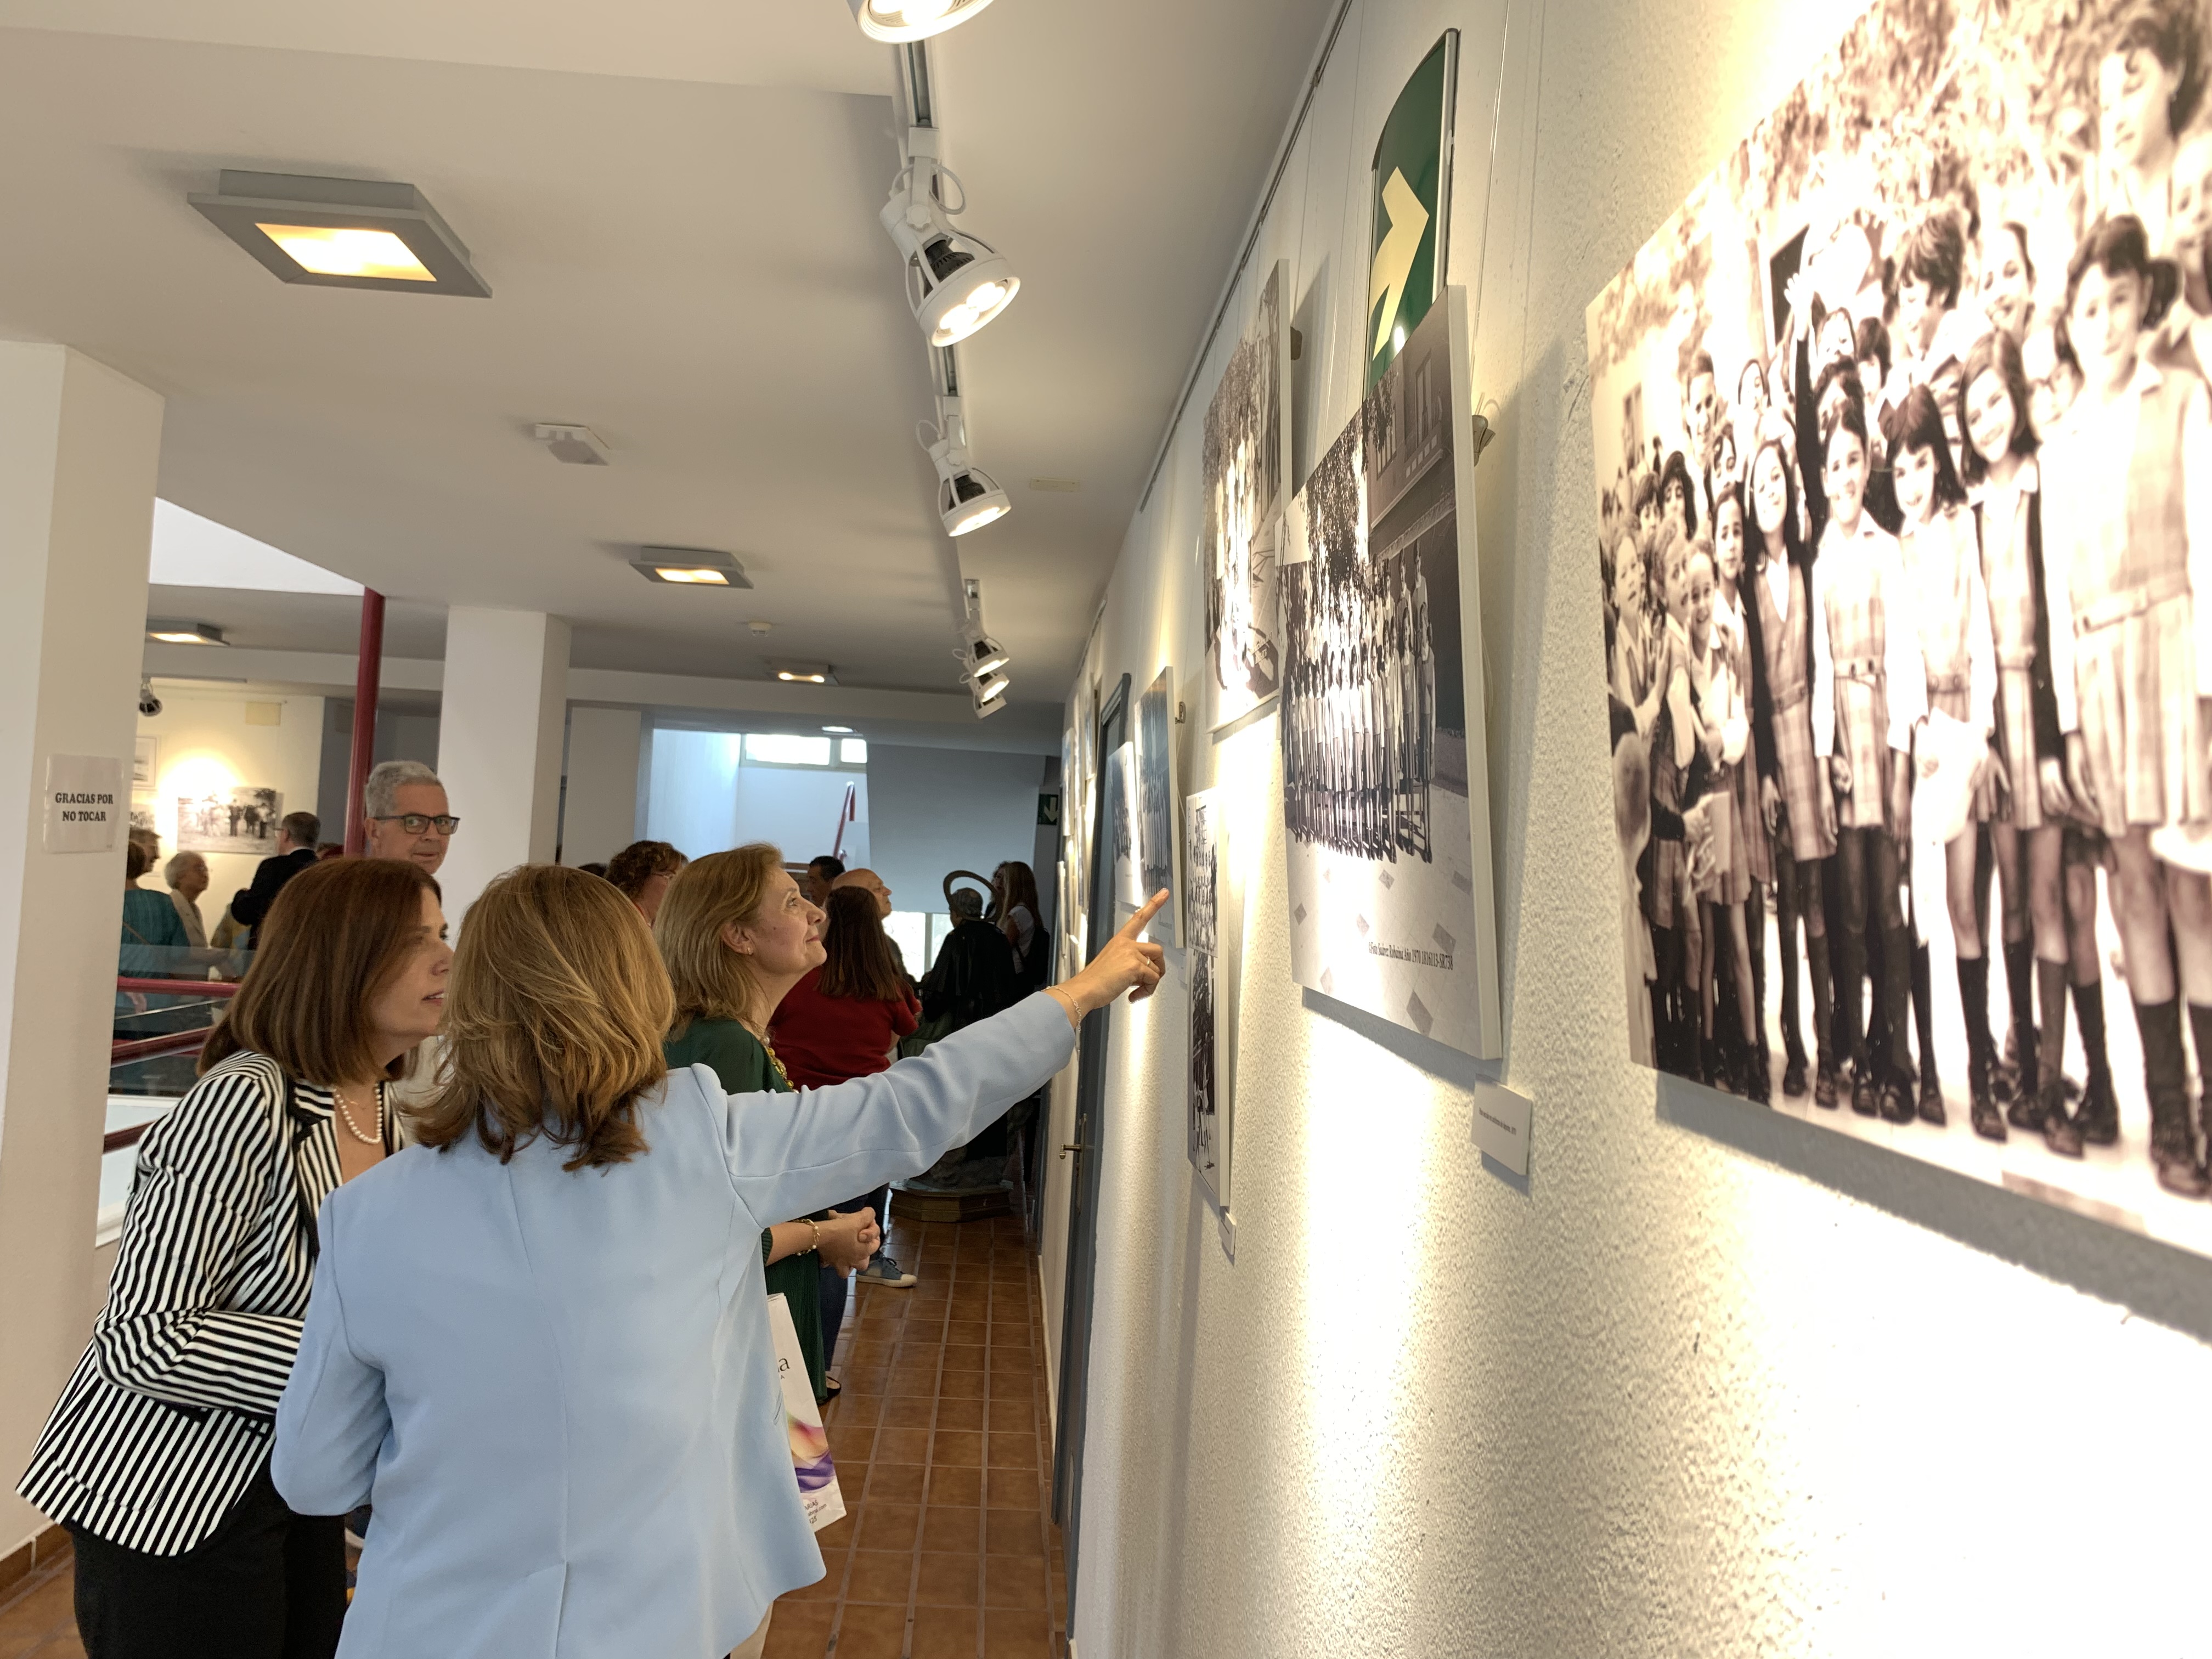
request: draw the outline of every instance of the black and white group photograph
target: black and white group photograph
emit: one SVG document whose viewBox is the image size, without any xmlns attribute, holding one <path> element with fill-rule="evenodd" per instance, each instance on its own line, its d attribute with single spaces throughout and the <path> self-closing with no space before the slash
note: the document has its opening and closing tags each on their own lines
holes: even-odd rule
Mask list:
<svg viewBox="0 0 2212 1659">
<path fill-rule="evenodd" d="M 1283 301 L 1289 282 L 1287 261 L 1276 261 L 1261 285 L 1253 320 L 1234 349 L 1207 410 L 1202 438 L 1203 520 L 1200 549 L 1205 591 L 1206 667 L 1215 726 L 1237 720 L 1279 692 L 1281 677 L 1279 572 L 1290 464 L 1289 329 Z"/>
<path fill-rule="evenodd" d="M 1179 943 L 1180 897 L 1176 867 L 1179 854 L 1178 794 L 1175 726 L 1177 711 L 1173 669 L 1164 668 L 1137 701 L 1135 772 L 1139 877 L 1139 903 L 1164 890 L 1171 895 L 1148 927 L 1147 937 L 1167 945 Z"/>
<path fill-rule="evenodd" d="M 1658 1068 L 2197 1249 L 2212 1252 L 2212 25 L 2200 0 L 1881 0 L 1697 190 L 1588 312 L 1609 732 L 1631 1052 Z"/>
<path fill-rule="evenodd" d="M 1194 793 L 1186 800 L 1185 923 L 1189 1005 L 1188 1153 L 1200 1180 L 1218 1206 L 1227 1206 L 1227 1103 L 1233 969 L 1226 946 L 1233 912 L 1226 902 L 1231 868 L 1227 854 L 1223 791 Z"/>
<path fill-rule="evenodd" d="M 1456 510 L 1453 410 L 1460 407 L 1445 305 L 1433 307 L 1294 499 L 1284 574 L 1284 685 L 1280 716 L 1293 969 L 1298 982 L 1470 1054 L 1481 1043 L 1461 604 L 1461 520 Z"/>
<path fill-rule="evenodd" d="M 234 853 L 264 855 L 271 852 L 277 827 L 283 813 L 280 792 L 270 787 L 235 787 L 196 798 L 181 796 L 176 800 L 178 850 L 201 853 Z"/>
</svg>

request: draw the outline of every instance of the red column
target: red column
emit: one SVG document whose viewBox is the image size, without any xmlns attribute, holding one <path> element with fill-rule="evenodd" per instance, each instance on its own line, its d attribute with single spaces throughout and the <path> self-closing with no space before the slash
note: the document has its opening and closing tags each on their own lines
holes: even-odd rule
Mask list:
<svg viewBox="0 0 2212 1659">
<path fill-rule="evenodd" d="M 386 598 L 376 591 L 363 589 L 359 642 L 356 697 L 346 803 L 344 848 L 348 856 L 358 856 L 366 850 L 367 825 L 364 815 L 363 789 L 372 763 L 380 677 L 380 659 Z"/>
</svg>

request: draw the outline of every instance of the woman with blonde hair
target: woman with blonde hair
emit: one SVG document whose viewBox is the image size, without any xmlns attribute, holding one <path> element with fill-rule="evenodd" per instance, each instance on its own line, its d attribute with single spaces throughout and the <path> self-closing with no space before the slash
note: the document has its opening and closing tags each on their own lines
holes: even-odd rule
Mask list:
<svg viewBox="0 0 2212 1659">
<path fill-rule="evenodd" d="M 919 1170 L 1067 1064 L 1082 1015 L 1159 981 L 1163 954 L 1139 937 L 1165 895 L 1147 904 L 1081 974 L 876 1075 L 787 1100 L 767 1091 L 729 1095 L 704 1066 L 669 1071 L 660 1042 L 677 1011 L 667 974 L 639 915 L 611 884 L 573 869 L 528 865 L 493 881 L 467 915 L 447 1004 L 447 1084 L 417 1124 L 420 1143 L 324 1207 L 320 1271 L 292 1381 L 279 1413 L 273 1468 L 277 1486 L 297 1508 L 336 1514 L 370 1498 L 377 1508 L 341 1650 L 343 1655 L 757 1654 L 773 1600 L 823 1574 L 793 1477 L 759 1263 L 762 1226 Z M 734 951 L 755 926 L 781 937 L 810 927 L 791 878 L 777 867 L 752 914 L 717 932 Z M 671 888 L 672 906 L 700 874 L 696 865 Z"/>
<path fill-rule="evenodd" d="M 675 1020 L 663 1046 L 670 1066 L 708 1066 L 727 1094 L 792 1093 L 792 1075 L 770 1043 L 769 1022 L 788 993 L 823 963 L 823 911 L 801 896 L 773 846 L 755 844 L 703 857 L 672 903 L 662 904 L 654 936 L 671 975 Z M 824 1340 L 823 1270 L 842 1273 L 866 1266 L 881 1236 L 873 1213 L 853 1203 L 844 1214 L 828 1210 L 762 1229 L 761 1242 L 767 1293 L 785 1297 L 817 1402 L 824 1402 L 837 1391 L 825 1376 L 830 1342 Z M 800 1080 L 811 1085 L 848 1079 L 802 1073 Z M 787 889 L 769 902 L 772 878 L 779 875 Z M 872 898 L 855 894 L 866 907 L 871 925 L 874 923 Z"/>
</svg>

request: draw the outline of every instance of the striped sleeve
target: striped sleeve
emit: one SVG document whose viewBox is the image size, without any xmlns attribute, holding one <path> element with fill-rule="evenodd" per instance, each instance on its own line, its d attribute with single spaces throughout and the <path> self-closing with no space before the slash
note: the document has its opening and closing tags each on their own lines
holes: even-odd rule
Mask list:
<svg viewBox="0 0 2212 1659">
<path fill-rule="evenodd" d="M 99 1372 L 112 1384 L 177 1405 L 273 1416 L 297 1352 L 301 1319 L 234 1307 L 240 1263 L 268 1212 L 284 1147 L 281 1087 L 266 1068 L 255 1066 L 212 1074 L 144 1136 L 109 1298 L 95 1326 L 94 1349 Z"/>
</svg>

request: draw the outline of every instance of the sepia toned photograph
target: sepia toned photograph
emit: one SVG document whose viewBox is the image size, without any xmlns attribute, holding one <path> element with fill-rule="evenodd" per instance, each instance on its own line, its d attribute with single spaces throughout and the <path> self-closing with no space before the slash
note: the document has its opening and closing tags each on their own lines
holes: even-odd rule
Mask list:
<svg viewBox="0 0 2212 1659">
<path fill-rule="evenodd" d="M 2136 1230 L 2212 1252 L 2206 1077 L 2212 1066 L 2212 137 L 2206 12 L 2193 0 L 1882 0 L 1693 192 L 1588 311 L 1607 720 L 1620 869 L 1625 1005 L 1633 1057 L 1662 1070 Z"/>
<path fill-rule="evenodd" d="M 1468 408 L 1449 346 L 1449 307 L 1437 305 L 1410 337 L 1293 501 L 1284 581 L 1284 688 L 1279 713 L 1293 968 L 1297 982 L 1469 1054 L 1484 1054 L 1486 941 L 1478 921 L 1478 883 L 1487 910 L 1488 858 L 1474 859 L 1469 786 L 1468 684 L 1462 629 L 1462 520 L 1457 510 L 1455 410 Z"/>
<path fill-rule="evenodd" d="M 1215 726 L 1237 720 L 1279 692 L 1280 683 L 1279 573 L 1290 465 L 1288 262 L 1278 260 L 1260 288 L 1254 319 L 1235 349 L 1207 410 L 1202 438 L 1203 522 L 1200 540 L 1206 605 L 1206 676 Z"/>
<path fill-rule="evenodd" d="M 275 852 L 275 837 L 283 813 L 282 797 L 276 789 L 253 787 L 233 787 L 226 791 L 211 793 L 198 798 L 179 797 L 177 801 L 177 850 L 204 853 L 233 853 L 266 857 Z"/>
<path fill-rule="evenodd" d="M 1229 853 L 1224 796 L 1218 790 L 1193 794 L 1186 802 L 1185 907 L 1189 996 L 1187 1152 L 1200 1182 L 1218 1207 L 1227 1208 L 1231 1109 L 1231 1066 L 1233 1054 L 1236 908 L 1232 902 L 1232 865 Z"/>
</svg>

